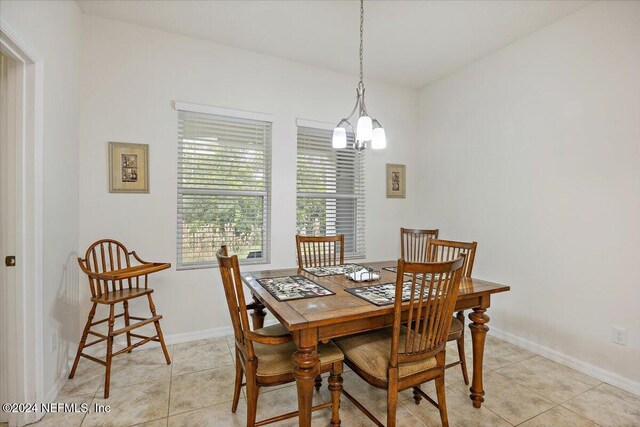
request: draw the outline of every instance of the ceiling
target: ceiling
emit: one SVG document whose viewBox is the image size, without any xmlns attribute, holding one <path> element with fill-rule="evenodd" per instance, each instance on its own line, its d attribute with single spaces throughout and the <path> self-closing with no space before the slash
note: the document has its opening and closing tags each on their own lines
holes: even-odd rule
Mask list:
<svg viewBox="0 0 640 427">
<path fill-rule="evenodd" d="M 419 88 L 447 75 L 482 57 L 487 55 L 576 11 L 591 2 L 586 0 L 532 1 L 365 1 L 365 80 L 369 77 L 404 86 Z M 346 0 L 338 1 L 197 1 L 77 0 L 83 12 L 147 27 L 296 61 L 336 71 L 358 74 L 359 5 L 357 1 Z"/>
</svg>

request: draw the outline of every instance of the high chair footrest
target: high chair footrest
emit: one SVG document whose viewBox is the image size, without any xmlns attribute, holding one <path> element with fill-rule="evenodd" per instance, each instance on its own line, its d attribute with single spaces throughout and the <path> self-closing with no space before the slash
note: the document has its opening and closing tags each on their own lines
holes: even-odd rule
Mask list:
<svg viewBox="0 0 640 427">
<path fill-rule="evenodd" d="M 159 320 L 162 319 L 162 315 L 157 315 L 147 319 L 123 328 L 116 330 L 114 330 L 111 334 L 111 336 L 117 336 L 130 331 Z"/>
</svg>

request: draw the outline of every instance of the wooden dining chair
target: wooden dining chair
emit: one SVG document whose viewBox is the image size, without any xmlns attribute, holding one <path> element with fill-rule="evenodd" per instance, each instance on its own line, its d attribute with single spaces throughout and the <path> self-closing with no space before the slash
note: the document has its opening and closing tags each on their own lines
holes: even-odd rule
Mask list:
<svg viewBox="0 0 640 427">
<path fill-rule="evenodd" d="M 309 267 L 319 267 L 340 265 L 344 264 L 344 234 L 336 236 L 306 236 L 296 235 L 296 243 L 298 262 L 298 267 L 302 269 Z M 322 379 L 320 375 L 315 379 L 315 388 L 319 391 L 322 386 Z"/>
<path fill-rule="evenodd" d="M 464 256 L 455 260 L 441 263 L 410 263 L 398 259 L 395 297 L 392 328 L 387 328 L 334 340 L 344 354 L 346 364 L 364 380 L 375 387 L 387 390 L 387 427 L 395 427 L 398 393 L 412 387 L 415 394 L 425 398 L 439 409 L 442 425 L 448 426 L 444 381 L 446 344 L 451 324 L 450 319 L 455 307 L 464 261 Z M 384 426 L 370 412 L 344 389 L 343 394 L 378 426 Z M 421 390 L 420 384 L 435 379 L 437 403 Z M 410 298 L 406 303 L 402 301 L 404 281 L 411 281 Z"/>
<path fill-rule="evenodd" d="M 236 412 L 239 400 L 243 377 L 246 377 L 247 427 L 260 426 L 295 417 L 299 411 L 292 412 L 256 422 L 257 401 L 260 388 L 289 383 L 295 381 L 293 373 L 294 365 L 292 359 L 296 347 L 289 336 L 271 336 L 262 330 L 251 331 L 246 306 L 241 275 L 237 256 L 229 256 L 225 245 L 216 253 L 228 307 L 234 331 L 236 360 L 234 394 L 231 411 Z M 325 403 L 312 407 L 312 411 L 328 408 L 332 408 L 331 426 L 340 426 L 339 410 L 342 385 L 343 354 L 332 342 L 318 345 L 317 349 L 320 362 L 320 373 L 329 372 L 329 389 L 331 393 L 331 402 Z"/>
<path fill-rule="evenodd" d="M 171 264 L 155 264 L 144 261 L 133 251 L 129 252 L 122 243 L 111 239 L 103 239 L 93 243 L 87 250 L 84 258 L 78 258 L 79 267 L 88 277 L 90 287 L 92 305 L 81 338 L 69 378 L 73 379 L 81 356 L 104 365 L 106 369 L 104 388 L 104 399 L 109 397 L 111 365 L 113 357 L 152 341 L 159 342 L 168 365 L 172 362 L 165 344 L 160 324 L 163 315 L 157 315 L 151 294 L 155 291 L 147 286 L 148 274 L 163 268 L 168 268 Z M 129 300 L 147 296 L 151 317 L 146 318 L 131 316 L 129 312 Z M 105 361 L 82 352 L 86 348 L 104 341 L 107 345 Z M 98 305 L 109 305 L 109 317 L 95 322 L 93 320 Z M 156 334 L 152 336 L 139 335 L 131 331 L 151 323 L 155 326 Z M 114 338 L 123 334 L 126 335 L 127 347 L 113 353 Z M 135 268 L 116 277 L 122 277 L 118 280 L 108 280 L 109 273 L 133 267 L 132 261 L 139 263 L 139 269 Z M 91 327 L 107 322 L 108 330 L 106 335 L 95 331 Z M 114 329 L 115 320 L 122 317 L 124 321 L 124 328 Z M 115 315 L 115 306 L 122 303 L 123 312 Z M 89 343 L 86 343 L 89 334 L 99 338 Z M 132 345 L 132 338 L 141 340 Z M 141 288 L 141 276 L 145 277 Z M 131 325 L 131 320 L 138 321 Z"/>
<path fill-rule="evenodd" d="M 432 239 L 428 242 L 427 251 L 427 262 L 439 262 L 452 260 L 457 258 L 461 255 L 465 255 L 465 260 L 462 273 L 463 277 L 471 277 L 475 256 L 477 246 L 477 242 L 466 242 Z M 465 384 L 469 386 L 469 380 L 464 345 L 465 339 L 464 335 L 465 325 L 464 311 L 457 311 L 456 317 L 452 317 L 452 323 L 448 339 L 448 341 L 456 341 L 458 350 L 459 360 L 448 364 L 447 369 L 460 364 Z"/>
<path fill-rule="evenodd" d="M 439 229 L 415 229 L 401 228 L 401 258 L 408 262 L 425 262 L 427 242 L 431 239 L 438 239 Z"/>
<path fill-rule="evenodd" d="M 298 262 L 298 268 L 332 266 L 344 264 L 344 234 L 336 236 L 306 236 L 296 235 L 296 242 Z"/>
</svg>

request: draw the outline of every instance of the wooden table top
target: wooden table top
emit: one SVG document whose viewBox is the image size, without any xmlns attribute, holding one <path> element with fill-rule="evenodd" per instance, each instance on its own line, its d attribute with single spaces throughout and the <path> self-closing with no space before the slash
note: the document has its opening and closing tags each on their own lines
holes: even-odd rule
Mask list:
<svg viewBox="0 0 640 427">
<path fill-rule="evenodd" d="M 250 287 L 253 293 L 276 317 L 284 326 L 293 331 L 301 329 L 344 322 L 353 319 L 360 319 L 368 317 L 382 316 L 393 312 L 393 305 L 377 306 L 345 291 L 345 289 L 360 286 L 366 286 L 381 283 L 395 282 L 397 273 L 381 269 L 385 267 L 394 267 L 398 264 L 395 260 L 377 262 L 357 263 L 361 265 L 370 267 L 381 272 L 380 281 L 360 283 L 354 282 L 341 275 L 318 277 L 297 268 L 248 272 L 242 274 L 244 282 Z M 303 276 L 333 291 L 335 295 L 324 296 L 281 302 L 275 298 L 259 283 L 254 279 L 288 276 L 293 275 Z M 458 300 L 509 291 L 509 286 L 472 278 L 463 278 L 460 287 Z"/>
</svg>

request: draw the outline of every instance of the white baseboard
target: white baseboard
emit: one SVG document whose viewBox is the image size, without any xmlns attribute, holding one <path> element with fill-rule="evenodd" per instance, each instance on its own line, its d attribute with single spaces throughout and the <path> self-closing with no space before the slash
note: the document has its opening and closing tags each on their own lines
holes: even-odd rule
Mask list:
<svg viewBox="0 0 640 427">
<path fill-rule="evenodd" d="M 198 331 L 167 335 L 163 335 L 166 345 L 171 345 L 200 340 L 229 336 L 233 336 L 233 329 L 231 325 Z M 98 345 L 87 350 L 86 353 L 95 356 L 104 356 L 105 349 L 104 345 Z M 153 341 L 132 350 L 136 351 L 159 347 L 159 343 Z M 126 337 L 122 336 L 114 342 L 114 348 L 124 348 L 126 345 Z M 278 323 L 277 319 L 272 318 L 270 319 L 267 318 L 264 323 L 265 327 Z"/>
<path fill-rule="evenodd" d="M 226 326 L 198 331 L 167 335 L 163 336 L 167 345 L 171 345 L 200 340 L 229 336 L 233 336 L 234 332 L 232 326 Z M 160 346 L 159 342 L 151 342 L 133 350 L 135 351 L 141 349 L 147 349 Z M 265 326 L 268 326 L 279 323 L 276 319 L 266 319 L 264 323 Z M 115 342 L 123 346 L 125 345 L 125 337 L 120 341 Z"/>
<path fill-rule="evenodd" d="M 508 342 L 540 355 L 558 363 L 612 385 L 637 395 L 640 395 L 640 382 L 627 378 L 613 372 L 598 367 L 553 349 L 495 328 L 490 328 L 490 335 Z"/>
<path fill-rule="evenodd" d="M 53 385 L 46 394 L 44 398 L 44 403 L 51 403 L 55 401 L 59 393 L 62 389 L 66 382 L 74 359 L 70 359 L 65 366 L 60 374 L 58 378 Z M 40 420 L 44 414 L 37 413 L 36 418 L 29 421 L 33 423 Z"/>
<path fill-rule="evenodd" d="M 44 399 L 44 403 L 49 403 L 54 402 L 61 389 L 62 389 L 68 378 L 69 373 L 74 359 L 70 359 L 65 366 L 57 380 L 46 394 Z"/>
</svg>

